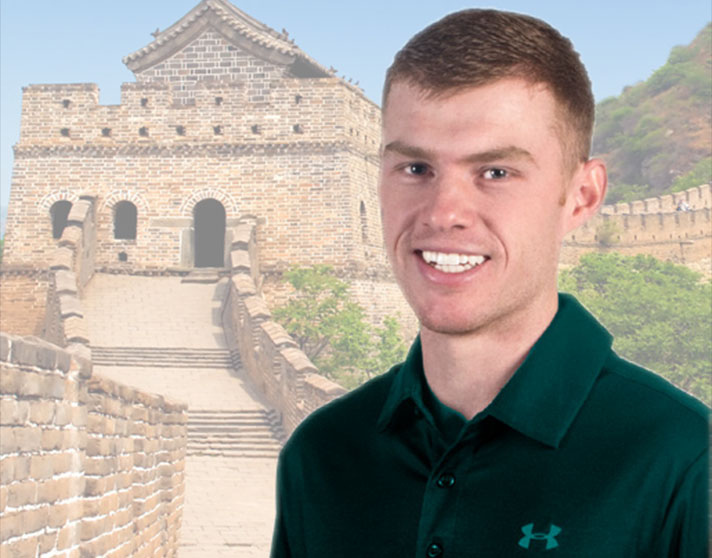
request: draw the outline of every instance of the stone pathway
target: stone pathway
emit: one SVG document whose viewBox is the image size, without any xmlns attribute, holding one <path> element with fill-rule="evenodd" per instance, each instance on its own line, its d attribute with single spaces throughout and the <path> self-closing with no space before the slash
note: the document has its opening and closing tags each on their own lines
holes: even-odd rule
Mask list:
<svg viewBox="0 0 712 558">
<path fill-rule="evenodd" d="M 199 363 L 200 353 L 217 353 L 226 348 L 220 317 L 220 310 L 227 283 L 226 279 L 211 284 L 182 283 L 180 277 L 150 277 L 96 274 L 85 291 L 83 301 L 92 345 L 100 348 L 101 358 L 94 368 L 97 373 L 123 383 L 188 404 L 189 421 L 211 412 L 248 413 L 253 416 L 266 416 L 267 407 L 240 370 L 219 367 L 214 359 Z M 199 452 L 190 451 L 186 459 L 186 487 L 179 558 L 264 558 L 268 556 L 274 517 L 274 487 L 277 457 L 247 456 L 228 451 Z M 177 361 L 186 348 L 196 349 L 190 353 L 196 367 L 179 366 Z M 145 355 L 150 366 L 136 366 L 136 355 Z M 133 352 L 126 347 L 140 348 Z"/>
</svg>

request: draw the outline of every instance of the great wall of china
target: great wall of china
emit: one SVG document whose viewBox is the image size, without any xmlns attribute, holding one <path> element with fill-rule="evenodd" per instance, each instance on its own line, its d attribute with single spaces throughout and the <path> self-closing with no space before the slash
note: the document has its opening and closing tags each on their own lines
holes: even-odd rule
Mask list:
<svg viewBox="0 0 712 558">
<path fill-rule="evenodd" d="M 138 82 L 123 85 L 121 105 L 100 106 L 95 84 L 29 86 L 24 92 L 22 132 L 17 145 L 4 261 L 0 271 L 0 552 L 3 556 L 78 557 L 165 557 L 266 556 L 272 510 L 271 482 L 278 445 L 310 412 L 346 391 L 322 376 L 269 311 L 285 295 L 279 277 L 290 265 L 331 264 L 372 318 L 398 313 L 412 330 L 413 319 L 388 270 L 381 239 L 376 184 L 380 118 L 377 107 L 356 88 L 333 76 L 285 38 L 222 0 L 203 0 L 194 10 L 125 60 Z M 712 237 L 710 184 L 670 195 L 603 207 L 598 217 L 565 239 L 560 262 L 569 267 L 590 251 L 641 253 L 684 264 L 710 276 Z M 198 239 L 207 221 L 221 221 L 220 241 L 207 246 Z"/>
</svg>

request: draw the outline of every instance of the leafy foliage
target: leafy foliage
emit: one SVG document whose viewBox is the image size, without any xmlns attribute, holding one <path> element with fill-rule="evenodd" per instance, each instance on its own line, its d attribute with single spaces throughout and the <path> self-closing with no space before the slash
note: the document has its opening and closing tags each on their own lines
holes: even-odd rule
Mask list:
<svg viewBox="0 0 712 558">
<path fill-rule="evenodd" d="M 605 220 L 596 228 L 596 234 L 600 246 L 609 247 L 617 242 L 617 238 L 620 233 L 620 231 L 614 220 Z"/>
<path fill-rule="evenodd" d="M 605 99 L 597 105 L 593 152 L 607 160 L 611 185 L 606 202 L 629 201 L 683 189 L 673 185 L 677 178 L 690 172 L 700 160 L 708 157 L 712 144 L 711 123 L 709 105 L 712 95 L 712 82 L 709 71 L 709 60 L 712 55 L 712 24 L 705 27 L 690 45 L 674 47 L 666 63 L 645 82 L 626 88 L 619 97 Z M 708 178 L 692 186 L 707 182 Z"/>
<path fill-rule="evenodd" d="M 290 269 L 285 275 L 285 279 L 294 287 L 295 293 L 286 304 L 274 310 L 274 318 L 282 324 L 317 367 L 321 373 L 348 388 L 355 387 L 374 375 L 384 372 L 394 364 L 405 359 L 406 349 L 397 320 L 392 316 L 385 317 L 382 327 L 372 327 L 367 321 L 364 309 L 350 298 L 347 284 L 334 275 L 331 267 L 320 265 L 311 267 Z"/>
<path fill-rule="evenodd" d="M 687 173 L 677 178 L 667 192 L 672 193 L 681 191 L 704 184 L 712 184 L 712 157 L 707 157 L 699 162 Z"/>
<path fill-rule="evenodd" d="M 572 293 L 597 316 L 615 337 L 614 348 L 622 356 L 656 372 L 709 404 L 712 400 L 712 284 L 700 281 L 700 275 L 685 267 L 661 261 L 649 256 L 628 257 L 614 254 L 587 254 L 582 257 L 579 265 L 562 273 L 560 277 L 560 290 Z"/>
</svg>

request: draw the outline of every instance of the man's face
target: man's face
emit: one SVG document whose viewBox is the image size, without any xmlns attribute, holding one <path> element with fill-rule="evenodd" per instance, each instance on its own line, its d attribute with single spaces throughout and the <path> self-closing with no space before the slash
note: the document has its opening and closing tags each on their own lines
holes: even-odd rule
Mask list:
<svg viewBox="0 0 712 558">
<path fill-rule="evenodd" d="M 520 79 L 504 79 L 488 85 L 467 89 L 447 96 L 427 98 L 423 91 L 401 82 L 394 83 L 384 108 L 383 145 L 379 190 L 386 247 L 399 285 L 424 327 L 436 332 L 458 334 L 494 327 L 507 331 L 549 307 L 556 296 L 556 272 L 560 244 L 570 225 L 563 200 L 572 173 L 565 170 L 555 99 L 544 86 L 532 85 Z"/>
</svg>

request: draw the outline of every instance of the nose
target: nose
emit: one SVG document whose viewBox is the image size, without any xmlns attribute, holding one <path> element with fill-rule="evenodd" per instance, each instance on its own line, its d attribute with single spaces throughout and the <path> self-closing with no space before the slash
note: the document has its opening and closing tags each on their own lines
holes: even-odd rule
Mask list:
<svg viewBox="0 0 712 558">
<path fill-rule="evenodd" d="M 442 176 L 432 184 L 432 189 L 425 205 L 423 216 L 423 225 L 436 231 L 447 231 L 455 229 L 464 229 L 471 225 L 473 217 L 474 185 L 463 177 L 451 176 Z"/>
</svg>

